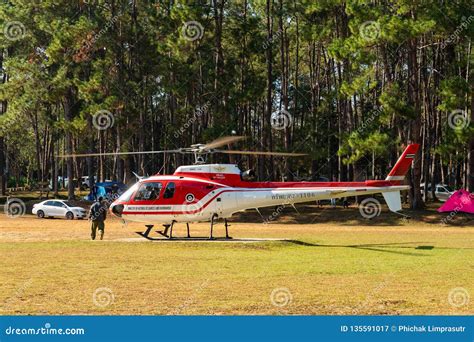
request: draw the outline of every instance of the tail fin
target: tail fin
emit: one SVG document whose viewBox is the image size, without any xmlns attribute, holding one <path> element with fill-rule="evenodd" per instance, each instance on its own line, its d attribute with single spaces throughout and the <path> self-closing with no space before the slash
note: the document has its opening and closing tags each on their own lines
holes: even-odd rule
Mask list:
<svg viewBox="0 0 474 342">
<path fill-rule="evenodd" d="M 419 144 L 410 144 L 404 151 L 388 175 L 386 179 L 395 185 L 401 184 L 405 177 L 414 159 L 419 148 Z"/>
</svg>

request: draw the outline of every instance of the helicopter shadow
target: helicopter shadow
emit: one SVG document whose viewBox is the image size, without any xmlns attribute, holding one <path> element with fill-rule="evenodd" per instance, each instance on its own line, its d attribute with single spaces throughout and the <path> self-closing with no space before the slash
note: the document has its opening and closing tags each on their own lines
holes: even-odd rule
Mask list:
<svg viewBox="0 0 474 342">
<path fill-rule="evenodd" d="M 428 254 L 417 253 L 413 252 L 397 251 L 389 250 L 395 248 L 399 249 L 401 248 L 415 250 L 434 250 L 436 246 L 428 245 L 408 246 L 400 246 L 403 245 L 410 244 L 414 244 L 425 243 L 423 242 L 415 242 L 393 243 L 360 244 L 316 244 L 303 241 L 299 240 L 285 240 L 284 242 L 306 247 L 336 248 L 349 248 L 366 250 L 371 251 L 410 256 L 420 256 L 418 257 L 428 256 Z"/>
</svg>

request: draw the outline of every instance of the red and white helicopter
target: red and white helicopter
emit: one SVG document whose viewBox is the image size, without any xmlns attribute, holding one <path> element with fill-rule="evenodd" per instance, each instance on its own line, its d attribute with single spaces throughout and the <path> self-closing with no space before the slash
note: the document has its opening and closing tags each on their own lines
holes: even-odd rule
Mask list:
<svg viewBox="0 0 474 342">
<path fill-rule="evenodd" d="M 138 233 L 148 239 L 153 240 L 149 235 L 155 223 L 161 223 L 166 229 L 157 232 L 169 239 L 173 238 L 173 224 L 181 222 L 187 223 L 187 237 L 190 237 L 189 222 L 210 222 L 210 239 L 214 239 L 213 230 L 216 219 L 224 219 L 225 224 L 226 238 L 230 238 L 228 232 L 228 219 L 236 212 L 267 207 L 339 198 L 362 195 L 382 194 L 390 210 L 397 213 L 402 209 L 400 195 L 400 191 L 409 189 L 409 186 L 402 183 L 419 148 L 419 144 L 411 144 L 406 148 L 385 180 L 367 180 L 363 182 L 273 182 L 269 181 L 263 182 L 251 181 L 254 175 L 251 170 L 243 172 L 234 164 L 205 164 L 205 156 L 212 153 L 287 156 L 301 156 L 305 154 L 292 153 L 219 150 L 215 148 L 235 142 L 244 138 L 233 136 L 218 139 L 208 144 L 197 144 L 185 149 L 162 151 L 139 152 L 143 153 L 194 153 L 196 161 L 195 165 L 183 166 L 178 167 L 173 175 L 156 175 L 140 180 L 110 205 L 110 210 L 112 214 L 124 220 L 146 223 L 147 231 Z M 76 156 L 96 156 L 126 154 L 134 154 L 134 152 L 122 153 L 82 154 Z"/>
</svg>

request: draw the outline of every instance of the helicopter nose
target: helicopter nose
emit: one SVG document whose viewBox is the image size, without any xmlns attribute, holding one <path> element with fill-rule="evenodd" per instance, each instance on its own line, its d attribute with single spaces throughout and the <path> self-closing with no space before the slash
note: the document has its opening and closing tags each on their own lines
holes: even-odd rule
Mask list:
<svg viewBox="0 0 474 342">
<path fill-rule="evenodd" d="M 124 205 L 122 204 L 117 204 L 113 203 L 109 208 L 113 215 L 114 215 L 120 218 L 122 215 L 124 209 Z"/>
</svg>

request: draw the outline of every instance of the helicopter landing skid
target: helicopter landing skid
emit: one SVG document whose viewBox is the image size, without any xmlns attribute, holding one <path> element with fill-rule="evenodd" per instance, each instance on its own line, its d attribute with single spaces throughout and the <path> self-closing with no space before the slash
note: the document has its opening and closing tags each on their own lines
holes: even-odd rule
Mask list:
<svg viewBox="0 0 474 342">
<path fill-rule="evenodd" d="M 150 241 L 155 241 L 178 240 L 201 240 L 199 241 L 206 240 L 210 241 L 217 240 L 229 240 L 233 238 L 229 235 L 228 230 L 229 224 L 225 218 L 225 230 L 226 236 L 217 238 L 213 236 L 213 230 L 214 222 L 218 215 L 215 215 L 211 220 L 210 233 L 210 237 L 191 237 L 190 232 L 189 223 L 186 223 L 187 231 L 187 237 L 173 237 L 173 228 L 175 221 L 170 224 L 164 224 L 164 230 L 157 230 L 156 232 L 165 238 L 153 238 L 149 236 L 154 225 L 145 225 L 147 229 L 143 232 L 135 232 L 139 235 Z"/>
<path fill-rule="evenodd" d="M 149 235 L 151 231 L 154 226 L 155 225 L 146 225 L 146 229 L 147 228 L 144 232 L 135 232 L 139 235 L 145 238 L 151 240 L 149 239 L 153 239 L 149 237 Z"/>
<path fill-rule="evenodd" d="M 173 226 L 175 222 L 174 220 L 171 224 L 164 224 L 164 230 L 162 231 L 155 231 L 158 233 L 168 239 L 172 239 L 174 237 L 172 236 L 173 230 Z M 135 232 L 139 235 L 149 240 L 158 240 L 155 238 L 151 238 L 149 235 L 154 226 L 155 225 L 145 225 L 147 229 L 143 232 Z"/>
<path fill-rule="evenodd" d="M 164 231 L 156 231 L 156 232 L 165 237 L 169 239 L 171 239 L 173 238 L 172 234 L 173 232 L 173 228 L 175 221 L 171 221 L 173 222 L 170 224 L 164 224 L 163 227 L 165 228 Z M 168 233 L 169 230 L 169 235 Z"/>
</svg>

